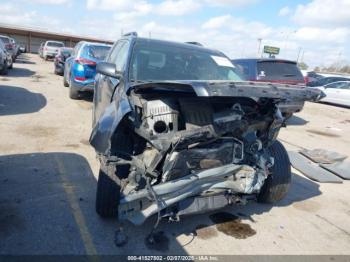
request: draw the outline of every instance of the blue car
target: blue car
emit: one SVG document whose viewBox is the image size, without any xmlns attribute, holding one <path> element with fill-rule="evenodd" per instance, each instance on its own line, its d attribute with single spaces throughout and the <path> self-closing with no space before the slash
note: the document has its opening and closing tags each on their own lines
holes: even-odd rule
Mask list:
<svg viewBox="0 0 350 262">
<path fill-rule="evenodd" d="M 93 92 L 94 90 L 95 79 L 96 71 L 96 64 L 99 62 L 104 60 L 108 53 L 111 47 L 110 45 L 82 41 L 77 44 L 72 52 L 72 56 L 67 59 L 65 63 L 64 74 L 63 80 L 64 86 L 69 87 L 69 95 L 71 99 L 78 99 L 80 92 L 85 91 Z"/>
</svg>

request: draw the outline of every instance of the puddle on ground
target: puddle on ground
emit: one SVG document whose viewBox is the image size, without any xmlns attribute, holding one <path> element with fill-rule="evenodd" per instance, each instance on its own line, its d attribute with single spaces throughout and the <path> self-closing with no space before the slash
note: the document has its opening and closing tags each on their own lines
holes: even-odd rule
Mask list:
<svg viewBox="0 0 350 262">
<path fill-rule="evenodd" d="M 20 133 L 23 135 L 29 136 L 37 138 L 38 137 L 50 137 L 56 135 L 57 131 L 57 129 L 52 127 L 38 126 L 34 126 L 30 127 L 26 126 L 25 127 L 21 126 L 17 128 L 16 132 Z"/>
<path fill-rule="evenodd" d="M 307 131 L 307 132 L 323 136 L 330 137 L 340 137 L 340 135 L 324 131 L 309 129 L 305 131 Z"/>
<path fill-rule="evenodd" d="M 195 234 L 198 238 L 203 239 L 210 239 L 217 236 L 218 235 L 217 231 L 214 227 L 207 225 L 203 224 L 199 224 L 195 229 Z"/>
<path fill-rule="evenodd" d="M 167 251 L 169 248 L 169 240 L 168 238 L 163 231 L 158 231 L 160 232 L 154 232 L 153 235 L 148 235 L 145 239 L 145 244 L 148 249 L 152 250 L 163 251 Z"/>
<path fill-rule="evenodd" d="M 320 208 L 320 204 L 316 202 L 311 200 L 307 200 L 307 201 L 294 202 L 292 206 L 297 209 L 300 210 L 313 213 L 319 210 Z"/>
<path fill-rule="evenodd" d="M 248 224 L 243 223 L 240 218 L 230 213 L 224 212 L 219 212 L 209 216 L 210 218 L 216 225 L 217 230 L 227 235 L 234 237 L 238 239 L 244 239 L 252 236 L 256 234 L 256 231 Z"/>
</svg>

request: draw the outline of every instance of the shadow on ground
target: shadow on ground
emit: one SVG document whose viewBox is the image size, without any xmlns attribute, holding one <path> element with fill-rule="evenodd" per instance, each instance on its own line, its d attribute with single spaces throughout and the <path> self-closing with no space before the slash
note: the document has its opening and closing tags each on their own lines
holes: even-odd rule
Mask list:
<svg viewBox="0 0 350 262">
<path fill-rule="evenodd" d="M 154 216 L 146 221 L 142 226 L 135 226 L 125 222 L 124 229 L 129 241 L 121 248 L 115 245 L 115 234 L 118 225 L 115 219 L 101 219 L 95 212 L 94 205 L 95 201 L 96 181 L 89 165 L 85 158 L 80 155 L 69 153 L 35 153 L 15 155 L 0 156 L 0 254 L 122 254 L 126 255 L 147 254 L 170 254 L 183 255 L 187 254 L 184 247 L 196 240 L 196 227 L 206 228 L 216 223 L 209 219 L 210 214 L 186 216 L 179 223 L 170 223 L 163 219 L 156 232 L 163 232 L 160 245 L 148 246 L 145 241 L 156 220 Z M 314 197 L 321 194 L 318 184 L 297 175 L 293 175 L 293 182 L 287 197 L 275 206 L 283 207 Z M 275 205 L 251 203 L 245 206 L 230 206 L 215 213 L 224 211 L 245 219 L 252 219 L 253 215 L 269 212 Z M 215 234 L 207 244 L 214 244 L 217 231 L 211 227 Z M 240 230 L 242 225 L 238 223 L 236 229 Z M 181 236 L 181 244 L 177 238 Z"/>
<path fill-rule="evenodd" d="M 291 125 L 298 126 L 305 125 L 310 121 L 307 121 L 300 117 L 295 115 L 291 116 L 286 122 L 287 126 L 293 126 Z"/>
<path fill-rule="evenodd" d="M 35 72 L 29 69 L 20 67 L 19 68 L 18 63 L 16 66 L 16 61 L 13 66 L 13 68 L 8 71 L 8 76 L 11 77 L 29 77 L 35 74 Z"/>
<path fill-rule="evenodd" d="M 31 61 L 30 57 L 29 57 L 25 54 L 20 54 L 16 59 L 15 64 L 36 64 L 35 62 Z"/>
<path fill-rule="evenodd" d="M 5 115 L 9 115 L 24 114 L 36 112 L 40 110 L 46 106 L 47 102 L 46 98 L 42 94 L 38 93 L 33 93 L 24 88 L 15 86 L 0 85 L 0 116 Z"/>
<path fill-rule="evenodd" d="M 149 250 L 145 245 L 144 240 L 149 232 L 151 226 L 147 224 L 141 227 L 130 227 L 131 232 L 128 244 L 120 248 L 115 246 L 114 241 L 117 224 L 115 219 L 105 220 L 100 218 L 95 211 L 95 203 L 96 181 L 89 164 L 83 156 L 72 153 L 60 153 L 37 153 L 0 156 L 0 254 L 57 254 L 61 255 L 68 254 L 154 254 L 154 250 Z M 169 242 L 164 251 L 173 254 L 187 254 L 174 237 Z"/>
</svg>

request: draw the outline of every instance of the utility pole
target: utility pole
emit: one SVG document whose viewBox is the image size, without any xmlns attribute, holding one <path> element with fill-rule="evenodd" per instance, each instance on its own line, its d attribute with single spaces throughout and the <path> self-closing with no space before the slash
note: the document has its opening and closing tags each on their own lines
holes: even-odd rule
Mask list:
<svg viewBox="0 0 350 262">
<path fill-rule="evenodd" d="M 298 64 L 300 55 L 302 49 L 303 48 L 299 47 L 296 61 Z"/>
<path fill-rule="evenodd" d="M 262 38 L 258 38 L 257 40 L 258 42 L 257 53 L 257 57 L 259 57 L 260 53 L 261 44 L 262 40 Z"/>
</svg>

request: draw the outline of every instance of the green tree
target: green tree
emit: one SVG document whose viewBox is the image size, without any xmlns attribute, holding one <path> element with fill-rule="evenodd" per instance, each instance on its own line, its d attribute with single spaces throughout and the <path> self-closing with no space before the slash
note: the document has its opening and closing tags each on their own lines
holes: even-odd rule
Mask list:
<svg viewBox="0 0 350 262">
<path fill-rule="evenodd" d="M 307 70 L 309 66 L 305 63 L 304 62 L 300 62 L 299 64 L 298 62 L 298 67 L 302 70 Z"/>
</svg>

